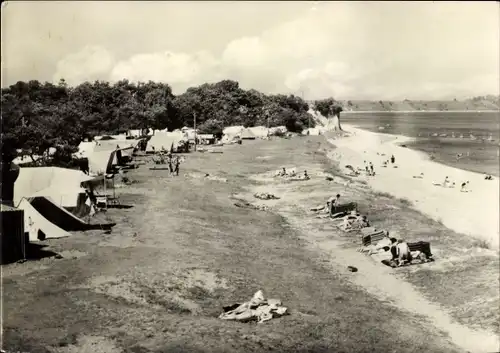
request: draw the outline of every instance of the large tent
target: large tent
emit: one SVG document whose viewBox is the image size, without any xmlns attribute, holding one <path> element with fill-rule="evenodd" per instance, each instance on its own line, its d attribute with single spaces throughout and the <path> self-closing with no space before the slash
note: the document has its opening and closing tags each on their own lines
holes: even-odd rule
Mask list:
<svg viewBox="0 0 500 353">
<path fill-rule="evenodd" d="M 148 142 L 146 149 L 146 152 L 152 152 L 156 151 L 165 150 L 170 151 L 171 147 L 175 151 L 183 142 L 187 142 L 188 138 L 186 134 L 179 131 L 175 131 L 173 132 L 156 132 L 151 138 Z"/>
<path fill-rule="evenodd" d="M 223 134 L 222 141 L 227 143 L 235 140 L 242 137 L 241 136 L 244 129 L 244 127 L 243 126 L 231 126 L 223 129 Z"/>
<path fill-rule="evenodd" d="M 256 135 L 248 128 L 245 129 L 244 128 L 241 134 L 241 138 L 244 139 L 252 139 L 252 140 L 256 139 Z"/>
<path fill-rule="evenodd" d="M 257 127 L 252 127 L 248 128 L 256 137 L 260 138 L 264 138 L 268 136 L 269 134 L 269 129 L 263 126 L 255 126 Z"/>
<path fill-rule="evenodd" d="M 119 165 L 119 156 L 122 152 L 119 150 L 105 150 L 103 151 L 95 151 L 87 157 L 89 162 L 89 173 L 93 175 L 97 175 L 108 174 L 112 173 L 113 165 Z"/>
<path fill-rule="evenodd" d="M 47 197 L 35 197 L 31 198 L 23 198 L 18 207 L 24 211 L 25 230 L 29 232 L 30 241 L 43 240 L 53 238 L 59 238 L 69 236 L 69 231 L 83 231 L 95 229 L 110 230 L 116 223 L 102 224 L 90 224 L 83 221 L 66 210 L 53 202 L 53 200 Z"/>
<path fill-rule="evenodd" d="M 60 207 L 73 208 L 78 207 L 80 194 L 85 194 L 85 190 L 81 188 L 82 183 L 90 181 L 94 179 L 94 177 L 89 176 L 78 170 L 69 169 L 54 167 L 38 167 L 34 168 L 20 168 L 19 176 L 14 185 L 14 196 L 13 201 L 16 206 L 23 198 L 37 196 L 42 196 L 51 197 Z"/>
<path fill-rule="evenodd" d="M 31 204 L 28 199 L 23 198 L 19 204 L 18 208 L 24 210 L 24 230 L 29 233 L 29 238 L 30 242 L 35 241 L 56 238 L 69 237 L 70 233 L 62 229 L 48 220 L 35 209 Z"/>
</svg>

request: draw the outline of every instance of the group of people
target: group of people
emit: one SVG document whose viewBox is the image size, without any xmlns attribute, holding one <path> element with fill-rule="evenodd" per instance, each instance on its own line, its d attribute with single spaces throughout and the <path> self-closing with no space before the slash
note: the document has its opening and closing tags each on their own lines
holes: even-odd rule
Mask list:
<svg viewBox="0 0 500 353">
<path fill-rule="evenodd" d="M 168 164 L 169 169 L 170 173 L 177 176 L 179 175 L 180 167 L 181 160 L 179 156 L 173 156 L 171 152 L 167 152 L 165 155 L 163 151 L 159 153 L 159 160 L 155 160 L 155 163 Z"/>
<path fill-rule="evenodd" d="M 342 223 L 339 227 L 345 231 L 355 230 L 359 230 L 368 227 L 370 227 L 370 224 L 367 218 L 367 216 L 359 214 L 358 212 L 354 211 L 352 211 L 350 215 L 345 216 Z"/>
<path fill-rule="evenodd" d="M 445 179 L 441 185 L 444 187 L 454 188 L 456 184 L 455 183 L 450 181 L 448 176 L 446 176 Z M 469 181 L 466 181 L 461 184 L 461 192 L 468 192 L 468 189 Z"/>
<path fill-rule="evenodd" d="M 398 268 L 399 267 L 407 263 L 411 263 L 413 259 L 408 243 L 401 239 L 397 239 L 393 237 L 389 238 L 391 243 L 390 248 L 391 253 L 392 257 L 391 258 L 391 262 L 395 262 Z"/>
<path fill-rule="evenodd" d="M 297 177 L 305 180 L 309 180 L 310 179 L 310 175 L 309 177 L 307 170 L 304 170 L 303 175 L 301 176 L 297 176 L 297 172 L 296 172 L 295 168 L 288 172 L 287 171 L 285 167 L 283 167 L 281 171 L 277 172 L 276 176 L 281 177 Z"/>
<path fill-rule="evenodd" d="M 368 176 L 374 176 L 375 174 L 374 167 L 372 162 L 367 162 L 365 159 L 364 164 L 365 170 Z"/>
</svg>

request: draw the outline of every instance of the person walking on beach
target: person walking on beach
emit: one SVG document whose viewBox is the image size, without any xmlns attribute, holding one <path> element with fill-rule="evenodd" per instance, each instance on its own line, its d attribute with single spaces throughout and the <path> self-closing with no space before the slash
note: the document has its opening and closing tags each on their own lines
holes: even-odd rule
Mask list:
<svg viewBox="0 0 500 353">
<path fill-rule="evenodd" d="M 371 171 L 371 175 L 374 175 L 374 167 L 372 163 L 373 162 L 369 162 L 369 166 Z"/>
<path fill-rule="evenodd" d="M 393 155 L 391 155 L 391 163 L 394 164 L 395 162 L 395 156 Z"/>
</svg>

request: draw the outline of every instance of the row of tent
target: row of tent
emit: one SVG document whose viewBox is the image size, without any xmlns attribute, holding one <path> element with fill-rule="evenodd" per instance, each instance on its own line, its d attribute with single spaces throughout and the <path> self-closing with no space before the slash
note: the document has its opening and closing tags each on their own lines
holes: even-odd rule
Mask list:
<svg viewBox="0 0 500 353">
<path fill-rule="evenodd" d="M 16 167 L 17 173 L 13 188 L 12 206 L 2 204 L 2 242 L 8 246 L 10 252 L 15 253 L 16 259 L 25 257 L 26 242 L 35 242 L 47 239 L 71 236 L 70 231 L 83 231 L 93 229 L 110 230 L 115 224 L 92 224 L 84 221 L 85 217 L 90 216 L 97 200 L 95 192 L 99 189 L 103 189 L 106 194 L 106 184 L 109 178 L 114 183 L 115 166 L 125 165 L 130 160 L 142 139 L 129 139 L 125 136 L 104 137 L 97 137 L 93 142 L 81 142 L 78 151 L 73 158 L 89 162 L 86 171 L 55 167 Z M 100 195 L 107 199 L 108 195 Z"/>
</svg>

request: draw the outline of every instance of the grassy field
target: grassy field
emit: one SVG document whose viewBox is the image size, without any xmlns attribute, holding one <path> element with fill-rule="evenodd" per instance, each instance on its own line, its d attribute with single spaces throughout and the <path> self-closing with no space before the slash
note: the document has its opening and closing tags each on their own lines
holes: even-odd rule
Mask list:
<svg viewBox="0 0 500 353">
<path fill-rule="evenodd" d="M 336 172 L 325 156 L 327 146 L 320 136 L 289 140 L 257 141 L 222 148 L 223 154 L 197 153 L 188 155 L 179 177 L 170 177 L 166 171 L 151 171 L 145 165 L 127 174 L 136 183 L 118 190 L 121 203 L 135 206 L 129 209 L 109 209 L 102 217 L 118 223 L 110 235 L 97 232 L 75 233 L 74 237 L 46 242 L 48 249 L 62 255 L 62 259 L 50 258 L 3 266 L 3 348 L 11 351 L 46 352 L 264 352 L 460 352 L 441 331 L 425 318 L 382 298 L 363 286 L 361 259 L 348 255 L 356 246 L 351 239 L 342 238 L 323 220 L 314 220 L 303 209 L 321 202 L 333 192 L 342 191 L 343 197 L 356 200 L 376 225 L 432 240 L 436 256 L 448 259 L 431 266 L 400 269 L 397 275 L 416 286 L 429 298 L 448 308 L 457 319 L 469 324 L 473 321 L 483 327 L 498 327 L 498 317 L 492 314 L 498 306 L 498 293 L 494 294 L 495 255 L 478 255 L 472 240 L 449 231 L 412 210 L 408 204 L 387 197 L 371 194 L 362 183 L 344 187 L 316 177 L 301 186 L 291 183 L 278 185 L 259 176 L 287 165 L 307 168 L 311 175 L 322 170 Z M 247 300 L 260 288 L 268 298 L 280 298 L 290 311 L 290 315 L 262 324 L 228 322 L 217 319 L 223 306 Z M 249 198 L 253 192 L 267 187 L 281 193 L 282 198 L 271 205 L 275 213 L 235 207 L 231 195 Z M 198 177 L 206 172 L 227 179 L 226 183 Z M 360 273 L 347 272 L 346 265 L 359 266 Z M 482 301 L 473 301 L 480 281 Z M 343 259 L 356 261 L 344 264 Z M 471 261 L 462 262 L 467 255 Z"/>
</svg>

